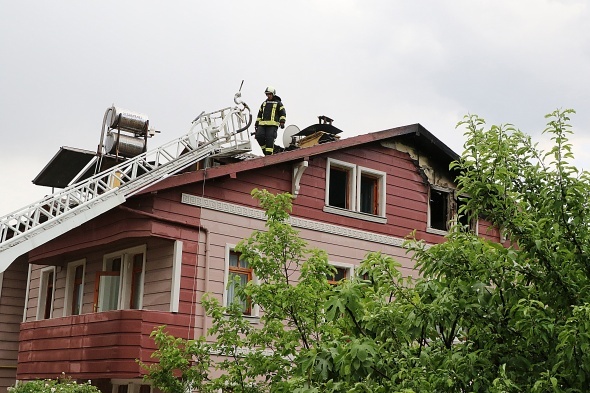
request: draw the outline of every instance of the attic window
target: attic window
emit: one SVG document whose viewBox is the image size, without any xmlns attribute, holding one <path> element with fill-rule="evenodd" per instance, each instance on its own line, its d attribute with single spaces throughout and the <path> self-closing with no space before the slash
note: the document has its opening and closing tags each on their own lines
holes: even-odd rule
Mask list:
<svg viewBox="0 0 590 393">
<path fill-rule="evenodd" d="M 359 186 L 360 193 L 359 210 L 364 213 L 372 214 L 377 215 L 379 214 L 378 207 L 379 209 L 379 178 L 369 175 L 361 173 L 360 178 L 360 188 Z"/>
<path fill-rule="evenodd" d="M 329 205 L 345 209 L 350 209 L 350 197 L 351 192 L 350 188 L 351 184 L 350 179 L 354 174 L 354 168 L 340 168 L 335 166 L 330 168 L 329 187 Z"/>
<path fill-rule="evenodd" d="M 328 158 L 326 174 L 326 197 L 324 211 L 356 218 L 382 223 L 386 223 L 385 210 L 385 200 L 386 174 L 383 172 Z"/>
<path fill-rule="evenodd" d="M 450 192 L 432 188 L 430 189 L 429 208 L 429 228 L 442 231 L 448 231 L 449 211 Z"/>
<path fill-rule="evenodd" d="M 477 233 L 477 219 L 469 216 L 464 213 L 459 214 L 459 209 L 465 202 L 459 198 L 455 198 L 453 190 L 435 186 L 431 186 L 429 191 L 428 224 L 427 231 L 431 233 L 446 234 L 454 222 L 464 226 L 469 226 L 469 230 L 473 233 Z"/>
</svg>

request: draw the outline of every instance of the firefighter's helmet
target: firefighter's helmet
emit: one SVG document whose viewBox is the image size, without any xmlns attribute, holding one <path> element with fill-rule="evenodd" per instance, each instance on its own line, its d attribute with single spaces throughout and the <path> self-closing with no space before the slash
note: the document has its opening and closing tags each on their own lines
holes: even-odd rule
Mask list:
<svg viewBox="0 0 590 393">
<path fill-rule="evenodd" d="M 275 95 L 276 93 L 276 91 L 274 87 L 270 86 L 268 86 L 265 91 L 265 94 L 269 94 L 268 93 Z"/>
</svg>

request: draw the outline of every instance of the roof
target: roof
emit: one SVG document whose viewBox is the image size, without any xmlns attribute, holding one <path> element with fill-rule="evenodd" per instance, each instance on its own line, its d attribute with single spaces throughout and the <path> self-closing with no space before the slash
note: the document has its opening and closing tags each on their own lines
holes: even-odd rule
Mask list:
<svg viewBox="0 0 590 393">
<path fill-rule="evenodd" d="M 311 147 L 297 149 L 276 154 L 207 169 L 205 178 L 210 179 L 255 169 L 276 164 L 304 159 L 330 152 L 371 143 L 394 139 L 405 143 L 411 146 L 419 146 L 422 153 L 429 156 L 437 158 L 447 163 L 457 160 L 460 156 L 442 142 L 420 124 L 412 124 L 335 141 L 316 145 Z M 185 185 L 204 180 L 205 171 L 183 173 L 169 177 L 144 190 L 142 193 L 153 192 Z"/>
</svg>

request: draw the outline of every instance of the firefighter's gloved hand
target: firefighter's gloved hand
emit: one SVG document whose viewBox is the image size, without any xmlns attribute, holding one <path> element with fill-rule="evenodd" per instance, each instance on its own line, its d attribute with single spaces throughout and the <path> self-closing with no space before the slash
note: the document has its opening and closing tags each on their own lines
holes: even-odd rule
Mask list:
<svg viewBox="0 0 590 393">
<path fill-rule="evenodd" d="M 285 126 L 283 122 L 280 123 L 280 128 L 283 129 L 285 128 Z"/>
</svg>

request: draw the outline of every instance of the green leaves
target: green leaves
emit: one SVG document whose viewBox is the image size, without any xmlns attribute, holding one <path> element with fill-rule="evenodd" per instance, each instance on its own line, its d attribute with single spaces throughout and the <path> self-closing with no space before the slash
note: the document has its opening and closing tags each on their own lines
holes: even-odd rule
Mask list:
<svg viewBox="0 0 590 393">
<path fill-rule="evenodd" d="M 62 375 L 55 379 L 41 380 L 37 380 L 25 382 L 20 382 L 14 386 L 8 388 L 8 391 L 12 393 L 100 393 L 99 389 L 91 384 L 91 381 L 79 383 L 65 376 L 63 372 Z"/>
</svg>

